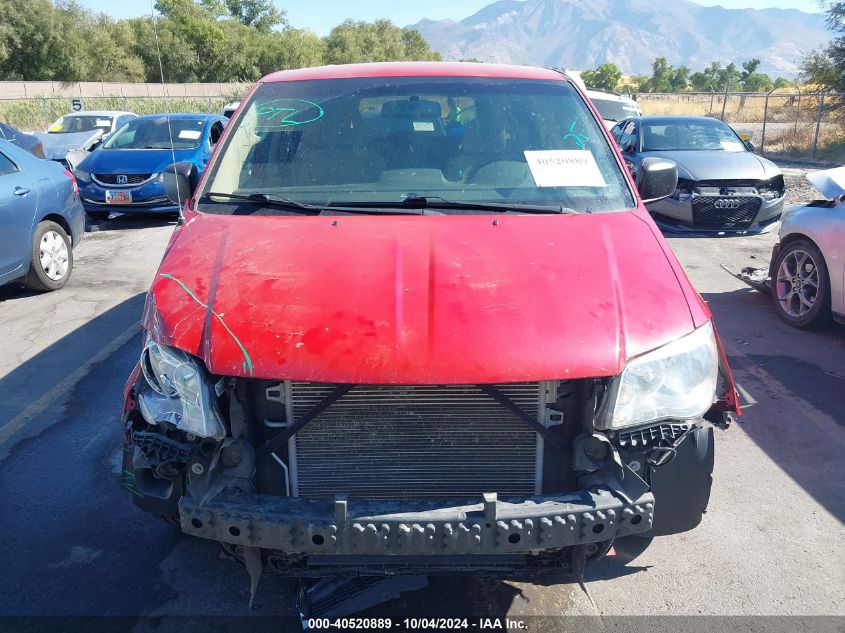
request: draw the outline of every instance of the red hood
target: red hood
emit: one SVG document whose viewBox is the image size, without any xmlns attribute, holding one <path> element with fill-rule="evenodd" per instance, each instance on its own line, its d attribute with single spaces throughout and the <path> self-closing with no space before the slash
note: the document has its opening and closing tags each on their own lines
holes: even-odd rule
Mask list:
<svg viewBox="0 0 845 633">
<path fill-rule="evenodd" d="M 415 216 L 239 217 L 192 214 L 189 223 L 177 229 L 151 289 L 143 322 L 155 339 L 201 357 L 214 374 L 328 382 L 421 384 L 486 383 L 618 375 L 626 360 L 687 334 L 694 326 L 683 287 L 649 224 L 632 212 L 607 214 L 560 216 Z"/>
</svg>

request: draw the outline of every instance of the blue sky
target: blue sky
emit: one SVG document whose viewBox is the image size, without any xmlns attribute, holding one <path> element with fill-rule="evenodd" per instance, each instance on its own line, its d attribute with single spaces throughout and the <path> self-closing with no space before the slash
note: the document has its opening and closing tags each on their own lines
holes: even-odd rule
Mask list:
<svg viewBox="0 0 845 633">
<path fill-rule="evenodd" d="M 351 3 L 347 0 L 334 0 L 285 2 L 281 0 L 276 0 L 276 5 L 287 10 L 290 23 L 297 28 L 307 27 L 321 35 L 327 35 L 331 28 L 346 18 L 369 21 L 380 18 L 386 18 L 401 26 L 414 23 L 425 17 L 432 19 L 449 18 L 459 20 L 467 17 L 479 9 L 493 2 L 493 0 L 429 0 L 425 2 L 409 2 L 405 0 L 366 0 L 361 3 Z M 710 6 L 718 4 L 730 8 L 790 8 L 818 12 L 818 5 L 812 0 L 698 0 L 698 4 Z M 150 14 L 150 0 L 125 0 L 119 3 L 112 0 L 81 0 L 81 4 L 97 11 L 103 11 L 117 18 L 132 17 Z M 654 0 L 657 5 L 662 0 Z"/>
</svg>

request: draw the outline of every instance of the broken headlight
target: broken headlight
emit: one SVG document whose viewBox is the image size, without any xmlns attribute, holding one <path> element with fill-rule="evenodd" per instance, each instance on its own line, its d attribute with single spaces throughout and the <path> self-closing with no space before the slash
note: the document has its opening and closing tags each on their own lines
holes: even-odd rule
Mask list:
<svg viewBox="0 0 845 633">
<path fill-rule="evenodd" d="M 682 201 L 687 201 L 692 195 L 695 184 L 693 181 L 681 178 L 679 178 L 676 190 L 670 197 L 675 200 Z"/>
<path fill-rule="evenodd" d="M 773 200 L 781 197 L 784 195 L 785 185 L 784 179 L 782 175 L 778 175 L 761 184 L 758 188 L 759 195 L 765 200 Z"/>
<path fill-rule="evenodd" d="M 139 394 L 139 404 L 142 414 L 149 423 L 154 424 L 164 421 L 172 422 L 176 427 L 200 437 L 212 437 L 218 439 L 225 437 L 225 428 L 216 408 L 214 390 L 200 362 L 183 351 L 148 340 L 143 350 L 140 363 L 145 380 L 156 394 Z"/>
<path fill-rule="evenodd" d="M 616 429 L 640 425 L 665 418 L 685 420 L 701 416 L 710 408 L 714 400 L 719 368 L 718 353 L 712 323 L 708 323 L 678 340 L 629 361 L 620 376 L 612 410 L 605 422 L 605 429 Z"/>
</svg>

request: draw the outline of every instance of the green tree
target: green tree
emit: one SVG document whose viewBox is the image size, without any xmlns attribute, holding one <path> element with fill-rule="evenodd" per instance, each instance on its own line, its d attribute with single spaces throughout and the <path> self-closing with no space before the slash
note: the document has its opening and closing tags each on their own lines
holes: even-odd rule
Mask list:
<svg viewBox="0 0 845 633">
<path fill-rule="evenodd" d="M 675 69 L 670 80 L 670 85 L 673 92 L 685 91 L 689 85 L 690 81 L 689 77 L 691 72 L 689 68 L 685 66 L 680 66 Z"/>
<path fill-rule="evenodd" d="M 819 0 L 825 11 L 828 28 L 837 36 L 828 45 L 805 55 L 799 65 L 801 72 L 801 77 L 805 82 L 839 90 L 845 90 L 845 1 Z"/>
<path fill-rule="evenodd" d="M 245 26 L 252 27 L 261 32 L 268 32 L 276 27 L 287 26 L 286 13 L 277 9 L 272 0 L 225 0 L 225 6 L 229 15 Z"/>
<path fill-rule="evenodd" d="M 632 86 L 636 92 L 648 92 L 649 88 L 650 78 L 648 75 L 635 75 L 631 80 Z"/>
<path fill-rule="evenodd" d="M 396 26 L 388 20 L 378 20 L 372 23 L 347 20 L 340 25 L 334 28 L 326 39 L 326 62 L 337 64 L 383 61 L 430 60 L 440 59 L 440 55 L 430 49 L 421 36 L 407 35 L 414 32 Z"/>
<path fill-rule="evenodd" d="M 743 83 L 743 90 L 750 92 L 768 92 L 773 89 L 774 85 L 770 77 L 764 73 L 752 73 L 747 77 Z"/>
<path fill-rule="evenodd" d="M 779 77 L 774 80 L 773 85 L 773 89 L 780 89 L 793 87 L 794 85 L 793 83 L 782 77 Z"/>
<path fill-rule="evenodd" d="M 64 54 L 64 44 L 62 34 L 58 28 L 57 11 L 49 0 L 0 0 L 0 50 L 3 54 L 0 58 L 0 80 L 49 80 L 57 78 L 59 56 Z"/>
<path fill-rule="evenodd" d="M 741 80 L 741 74 L 734 63 L 731 63 L 719 72 L 718 76 L 719 90 L 736 91 L 742 87 Z"/>
<path fill-rule="evenodd" d="M 623 75 L 614 63 L 606 63 L 598 66 L 597 70 L 591 71 L 584 71 L 581 76 L 585 84 L 592 89 L 607 91 L 615 91 Z"/>
<path fill-rule="evenodd" d="M 693 89 L 700 92 L 711 92 L 721 90 L 720 78 L 723 71 L 720 62 L 713 61 L 702 71 L 693 73 L 690 79 Z"/>
<path fill-rule="evenodd" d="M 758 58 L 754 58 L 747 61 L 742 64 L 743 69 L 740 76 L 740 80 L 745 84 L 749 78 L 751 76 L 755 74 L 761 62 Z"/>
<path fill-rule="evenodd" d="M 668 63 L 665 57 L 659 57 L 654 60 L 652 67 L 652 75 L 649 84 L 649 91 L 661 93 L 664 92 L 670 92 L 672 88 L 671 82 L 674 75 L 674 69 Z"/>
</svg>

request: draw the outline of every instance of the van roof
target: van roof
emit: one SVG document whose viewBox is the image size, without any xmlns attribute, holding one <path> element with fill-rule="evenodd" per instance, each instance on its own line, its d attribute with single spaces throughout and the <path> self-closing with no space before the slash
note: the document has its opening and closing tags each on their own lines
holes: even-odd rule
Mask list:
<svg viewBox="0 0 845 633">
<path fill-rule="evenodd" d="M 275 72 L 264 77 L 261 81 L 270 83 L 290 81 L 377 77 L 428 76 L 483 77 L 547 80 L 565 81 L 564 76 L 559 71 L 529 66 L 463 62 L 384 62 L 342 65 L 332 65 Z"/>
</svg>

